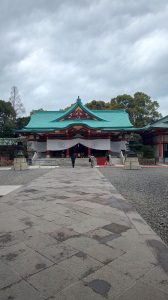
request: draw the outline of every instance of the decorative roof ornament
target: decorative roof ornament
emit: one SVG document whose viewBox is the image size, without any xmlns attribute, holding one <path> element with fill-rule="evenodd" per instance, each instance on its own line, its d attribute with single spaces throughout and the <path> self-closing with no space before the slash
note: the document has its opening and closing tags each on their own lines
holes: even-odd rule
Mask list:
<svg viewBox="0 0 168 300">
<path fill-rule="evenodd" d="M 76 101 L 77 103 L 81 103 L 82 102 L 79 96 L 78 97 Z"/>
</svg>

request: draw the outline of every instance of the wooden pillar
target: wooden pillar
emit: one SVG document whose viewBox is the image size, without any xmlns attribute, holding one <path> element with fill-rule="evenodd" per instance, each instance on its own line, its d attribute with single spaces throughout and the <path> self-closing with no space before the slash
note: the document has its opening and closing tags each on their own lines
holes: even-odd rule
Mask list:
<svg viewBox="0 0 168 300">
<path fill-rule="evenodd" d="M 50 152 L 47 148 L 46 151 L 46 158 L 50 158 Z M 48 134 L 46 137 L 46 148 L 47 146 Z"/>
<path fill-rule="evenodd" d="M 69 149 L 70 148 L 66 149 L 66 158 L 69 158 L 70 156 Z M 69 138 L 68 130 L 66 130 L 65 134 L 66 132 L 66 139 L 70 139 Z"/>
<path fill-rule="evenodd" d="M 91 154 L 91 148 L 88 147 L 88 158 Z M 88 140 L 90 137 L 90 129 L 88 129 Z"/>
<path fill-rule="evenodd" d="M 108 137 L 110 140 L 110 149 L 108 150 L 108 154 L 111 154 L 112 153 L 111 144 L 111 134 L 109 134 Z"/>
<path fill-rule="evenodd" d="M 159 138 L 159 158 L 162 159 L 163 159 L 163 137 L 160 133 Z"/>
<path fill-rule="evenodd" d="M 66 158 L 69 158 L 70 154 L 69 153 L 69 149 L 70 148 L 66 149 Z"/>
</svg>

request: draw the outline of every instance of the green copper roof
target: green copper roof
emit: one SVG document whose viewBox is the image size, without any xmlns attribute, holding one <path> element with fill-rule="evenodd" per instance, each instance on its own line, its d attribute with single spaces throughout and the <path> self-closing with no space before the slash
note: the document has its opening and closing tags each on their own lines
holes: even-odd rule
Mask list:
<svg viewBox="0 0 168 300">
<path fill-rule="evenodd" d="M 147 126 L 145 127 L 148 129 L 157 128 L 161 128 L 166 129 L 167 128 L 168 130 L 168 115 L 164 117 L 155 122 L 154 123 Z"/>
<path fill-rule="evenodd" d="M 34 113 L 31 117 L 30 121 L 26 127 L 21 132 L 44 132 L 68 128 L 73 125 L 82 125 L 92 129 L 111 130 L 133 129 L 133 126 L 130 121 L 128 115 L 125 111 L 121 109 L 117 110 L 91 110 L 84 106 L 78 97 L 76 104 L 72 105 L 70 109 L 66 111 L 41 111 Z M 77 109 L 78 107 L 90 116 L 90 118 L 82 119 L 66 119 L 68 115 Z"/>
<path fill-rule="evenodd" d="M 72 105 L 69 109 L 64 112 L 64 114 L 57 118 L 57 121 L 61 119 L 66 117 L 67 116 L 72 112 L 78 108 L 78 107 L 92 117 L 98 120 L 102 120 L 100 116 L 97 115 L 96 111 L 93 112 L 93 111 L 89 109 L 85 106 L 83 104 L 80 98 L 79 99 L 79 95 L 76 102 L 76 103 Z"/>
</svg>

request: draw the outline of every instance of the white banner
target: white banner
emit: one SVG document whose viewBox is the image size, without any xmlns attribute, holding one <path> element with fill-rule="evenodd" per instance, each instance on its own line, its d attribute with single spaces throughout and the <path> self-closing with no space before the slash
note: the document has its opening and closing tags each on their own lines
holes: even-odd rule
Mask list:
<svg viewBox="0 0 168 300">
<path fill-rule="evenodd" d="M 33 150 L 37 152 L 46 152 L 47 150 L 52 151 L 58 151 L 67 149 L 72 147 L 78 144 L 81 144 L 87 147 L 92 149 L 103 150 L 112 150 L 110 151 L 119 153 L 122 150 L 126 150 L 126 143 L 125 141 L 113 142 L 109 140 L 111 139 L 94 139 L 92 140 L 77 138 L 75 139 L 66 140 L 52 139 L 48 139 L 47 142 L 29 141 L 28 144 L 28 148 Z"/>
<path fill-rule="evenodd" d="M 90 140 L 78 138 L 74 139 L 66 140 L 48 139 L 47 142 L 47 150 L 52 151 L 57 151 L 67 149 L 72 147 L 76 145 L 77 144 L 81 144 L 87 147 L 92 149 L 105 150 L 110 150 L 110 139 L 98 139 Z"/>
<path fill-rule="evenodd" d="M 37 152 L 46 152 L 47 150 L 46 145 L 47 147 L 47 143 L 46 142 L 30 141 L 29 141 L 27 146 L 30 152 L 30 150 L 33 150 Z"/>
<path fill-rule="evenodd" d="M 111 151 L 113 152 L 120 153 L 121 150 L 126 150 L 126 142 L 124 141 L 112 142 L 111 140 Z"/>
</svg>

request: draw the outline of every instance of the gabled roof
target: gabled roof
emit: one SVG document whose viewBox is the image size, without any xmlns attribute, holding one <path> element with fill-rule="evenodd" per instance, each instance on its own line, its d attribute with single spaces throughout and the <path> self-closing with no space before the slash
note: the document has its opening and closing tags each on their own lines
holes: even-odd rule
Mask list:
<svg viewBox="0 0 168 300">
<path fill-rule="evenodd" d="M 79 98 L 78 98 L 75 104 L 72 105 L 71 108 L 66 111 L 41 111 L 34 113 L 31 117 L 30 121 L 27 126 L 23 129 L 17 131 L 22 132 L 49 132 L 51 131 L 65 129 L 75 125 L 81 125 L 92 129 L 111 130 L 134 130 L 133 126 L 130 121 L 128 113 L 121 109 L 115 110 L 91 110 L 84 106 Z M 84 113 L 82 118 L 78 115 L 74 118 L 68 119 L 72 116 L 76 116 L 75 111 L 79 109 Z"/>
<path fill-rule="evenodd" d="M 168 115 L 164 117 L 155 122 L 148 127 L 152 128 L 168 128 Z"/>
<path fill-rule="evenodd" d="M 92 119 L 92 118 L 96 120 L 102 120 L 102 118 L 96 114 L 96 111 L 94 112 L 89 109 L 85 106 L 83 104 L 81 100 L 78 95 L 78 97 L 76 103 L 73 104 L 69 109 L 65 111 L 63 115 L 57 118 L 55 121 L 63 120 L 67 118 L 69 114 L 70 115 L 73 112 L 79 108 L 88 115 L 88 118 L 90 115 L 90 119 Z"/>
</svg>

